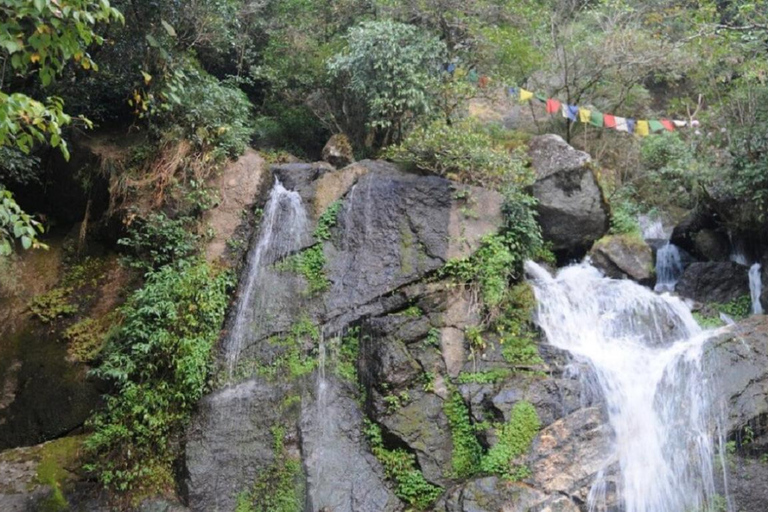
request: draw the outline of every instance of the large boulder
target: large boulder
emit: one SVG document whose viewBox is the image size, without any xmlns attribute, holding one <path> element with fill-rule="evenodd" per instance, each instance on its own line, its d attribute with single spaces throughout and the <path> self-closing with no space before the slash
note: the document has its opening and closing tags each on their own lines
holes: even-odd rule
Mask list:
<svg viewBox="0 0 768 512">
<path fill-rule="evenodd" d="M 355 161 L 352 147 L 350 142 L 346 135 L 342 134 L 336 134 L 331 137 L 322 150 L 322 159 L 335 167 L 340 168 L 349 165 Z"/>
<path fill-rule="evenodd" d="M 551 243 L 554 251 L 574 255 L 582 255 L 599 239 L 607 232 L 609 225 L 609 211 L 591 167 L 591 158 L 587 153 L 575 150 L 557 135 L 550 134 L 534 138 L 530 144 L 529 154 L 536 176 L 536 181 L 533 186 L 533 194 L 538 200 L 537 210 L 544 238 Z"/>
<path fill-rule="evenodd" d="M 749 294 L 749 281 L 747 268 L 732 262 L 696 262 L 689 264 L 677 284 L 675 289 L 681 296 L 705 303 L 718 303 L 723 304 Z"/>
<path fill-rule="evenodd" d="M 593 265 L 601 270 L 608 277 L 616 279 L 630 279 L 642 283 L 649 283 L 653 276 L 653 256 L 651 248 L 641 239 L 625 235 L 616 235 L 602 238 L 592 248 L 590 255 Z"/>
</svg>

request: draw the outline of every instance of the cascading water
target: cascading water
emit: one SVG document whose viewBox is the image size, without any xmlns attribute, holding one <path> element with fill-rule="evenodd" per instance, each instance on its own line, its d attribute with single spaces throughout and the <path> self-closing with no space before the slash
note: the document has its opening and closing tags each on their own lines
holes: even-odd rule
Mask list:
<svg viewBox="0 0 768 512">
<path fill-rule="evenodd" d="M 598 270 L 584 263 L 564 268 L 554 277 L 535 263 L 527 262 L 526 271 L 537 298 L 536 320 L 553 346 L 569 351 L 576 360 L 592 370 L 605 398 L 608 417 L 615 436 L 615 456 L 599 474 L 589 494 L 589 511 L 607 511 L 604 473 L 608 473 L 612 463 L 617 462 L 619 472 L 618 507 L 623 512 L 682 512 L 714 510 L 715 490 L 713 461 L 716 454 L 713 441 L 714 423 L 709 405 L 707 385 L 701 367 L 702 348 L 708 337 L 699 327 L 682 301 L 668 295 L 658 295 L 628 280 L 613 280 L 603 277 Z"/>
<path fill-rule="evenodd" d="M 271 265 L 282 258 L 299 250 L 308 238 L 308 220 L 306 211 L 298 192 L 286 190 L 277 179 L 271 191 L 262 219 L 259 236 L 255 244 L 250 250 L 246 272 L 246 279 L 239 297 L 232 327 L 224 346 L 227 369 L 231 378 L 235 371 L 241 352 L 249 340 L 256 339 L 262 334 L 268 319 L 272 318 L 281 306 L 275 295 L 278 290 L 290 288 L 285 284 L 287 277 L 272 270 Z"/>
<path fill-rule="evenodd" d="M 763 309 L 760 301 L 760 297 L 762 293 L 761 270 L 761 266 L 759 263 L 755 263 L 750 267 L 749 274 L 749 283 L 752 306 L 752 314 L 763 314 Z"/>
<path fill-rule="evenodd" d="M 684 270 L 681 253 L 677 246 L 668 242 L 659 248 L 656 254 L 656 283 L 653 291 L 659 292 L 670 291 L 674 291 L 676 285 Z"/>
</svg>

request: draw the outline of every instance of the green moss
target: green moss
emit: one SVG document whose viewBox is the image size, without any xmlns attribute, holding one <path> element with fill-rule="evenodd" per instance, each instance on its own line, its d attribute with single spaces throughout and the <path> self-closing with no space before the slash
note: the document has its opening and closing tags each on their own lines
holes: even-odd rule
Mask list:
<svg viewBox="0 0 768 512">
<path fill-rule="evenodd" d="M 413 305 L 398 313 L 399 315 L 411 318 L 420 318 L 424 313 L 417 305 Z"/>
<path fill-rule="evenodd" d="M 279 426 L 272 429 L 274 440 L 274 462 L 266 469 L 259 474 L 251 490 L 239 493 L 236 512 L 300 512 L 304 510 L 304 496 L 305 492 L 302 466 L 300 460 L 286 452 L 284 444 L 285 430 Z"/>
<path fill-rule="evenodd" d="M 456 380 L 460 384 L 478 383 L 479 384 L 493 384 L 504 380 L 512 374 L 512 370 L 505 368 L 501 368 L 479 372 L 463 372 L 459 374 Z"/>
<path fill-rule="evenodd" d="M 435 328 L 430 328 L 425 339 L 424 340 L 424 344 L 435 348 L 440 348 L 441 338 L 441 333 L 439 329 Z"/>
<path fill-rule="evenodd" d="M 444 404 L 444 412 L 448 420 L 451 432 L 452 444 L 452 473 L 455 478 L 468 478 L 479 472 L 482 453 L 482 448 L 475 435 L 475 430 L 471 422 L 469 412 L 460 394 L 453 389 Z"/>
<path fill-rule="evenodd" d="M 380 427 L 373 423 L 366 421 L 365 434 L 369 440 L 372 452 L 384 467 L 387 478 L 393 482 L 395 486 L 394 490 L 396 495 L 416 510 L 428 510 L 441 494 L 443 489 L 428 482 L 417 468 L 415 456 L 402 449 L 392 450 L 385 448 Z"/>
<path fill-rule="evenodd" d="M 514 460 L 523 455 L 529 450 L 531 443 L 540 429 L 540 421 L 536 410 L 529 402 L 520 401 L 513 407 L 509 421 L 503 425 L 498 433 L 498 441 L 481 460 L 481 468 L 484 473 L 494 474 L 513 480 L 519 480 L 525 476 L 527 472 L 525 468 L 513 466 Z"/>
<path fill-rule="evenodd" d="M 49 486 L 53 491 L 43 502 L 40 506 L 41 512 L 56 512 L 69 510 L 69 505 L 62 491 L 63 484 L 71 474 L 71 468 L 77 467 L 79 455 L 83 442 L 83 437 L 67 437 L 46 443 L 41 447 L 40 456 L 40 461 L 38 465 L 36 479 L 38 483 Z"/>
<path fill-rule="evenodd" d="M 70 303 L 70 297 L 73 290 L 71 287 L 57 287 L 44 294 L 38 296 L 33 299 L 29 305 L 31 311 L 38 319 L 44 323 L 49 323 L 57 319 L 73 315 L 79 310 L 78 305 Z"/>
<path fill-rule="evenodd" d="M 360 329 L 355 327 L 350 329 L 339 341 L 339 344 L 335 348 L 336 353 L 334 370 L 336 375 L 349 382 L 356 383 L 358 382 L 357 364 L 359 355 L 360 343 Z"/>
<path fill-rule="evenodd" d="M 63 336 L 68 342 L 68 353 L 70 358 L 75 361 L 87 363 L 93 361 L 97 358 L 103 347 L 106 340 L 107 334 L 115 318 L 115 314 L 109 314 L 100 319 L 86 318 L 75 323 L 64 331 Z"/>
</svg>

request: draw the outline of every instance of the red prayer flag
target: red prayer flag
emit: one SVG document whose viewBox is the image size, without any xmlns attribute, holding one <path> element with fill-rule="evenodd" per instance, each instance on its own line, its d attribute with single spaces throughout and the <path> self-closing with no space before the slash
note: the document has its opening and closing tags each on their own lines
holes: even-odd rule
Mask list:
<svg viewBox="0 0 768 512">
<path fill-rule="evenodd" d="M 552 114 L 558 113 L 560 110 L 561 106 L 561 102 L 555 99 L 547 99 L 546 104 L 546 109 L 547 113 Z"/>
<path fill-rule="evenodd" d="M 481 88 L 486 88 L 490 82 L 490 78 L 488 76 L 484 75 L 480 77 L 479 76 L 478 85 Z"/>
<path fill-rule="evenodd" d="M 662 119 L 661 122 L 665 129 L 669 131 L 674 131 L 675 129 L 673 122 L 667 119 Z"/>
<path fill-rule="evenodd" d="M 615 116 L 609 114 L 605 114 L 607 115 L 604 115 L 604 121 L 605 127 L 610 128 L 616 128 L 616 121 Z"/>
</svg>

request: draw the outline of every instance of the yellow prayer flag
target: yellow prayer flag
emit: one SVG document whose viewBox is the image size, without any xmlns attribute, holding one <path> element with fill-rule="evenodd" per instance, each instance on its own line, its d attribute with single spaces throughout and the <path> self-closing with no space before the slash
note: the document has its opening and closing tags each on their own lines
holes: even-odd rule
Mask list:
<svg viewBox="0 0 768 512">
<path fill-rule="evenodd" d="M 583 123 L 589 123 L 591 118 L 591 111 L 587 109 L 581 108 L 578 109 L 579 117 L 579 121 Z"/>
<path fill-rule="evenodd" d="M 639 120 L 636 125 L 635 133 L 636 133 L 641 136 L 648 136 L 649 134 L 649 125 L 648 121 L 644 120 Z"/>
<path fill-rule="evenodd" d="M 520 88 L 520 101 L 527 101 L 533 98 L 534 95 L 533 92 Z"/>
</svg>

